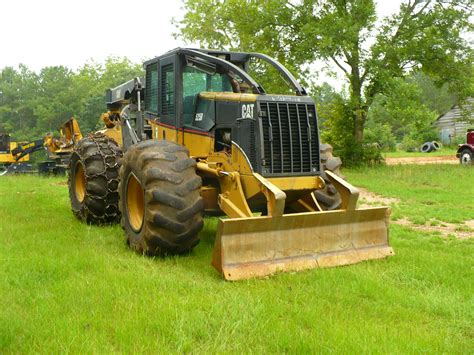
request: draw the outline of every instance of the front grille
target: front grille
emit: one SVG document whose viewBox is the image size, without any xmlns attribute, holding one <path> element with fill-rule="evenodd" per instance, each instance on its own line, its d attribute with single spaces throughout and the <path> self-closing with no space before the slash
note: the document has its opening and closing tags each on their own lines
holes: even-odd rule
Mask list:
<svg viewBox="0 0 474 355">
<path fill-rule="evenodd" d="M 256 164 L 257 159 L 256 146 L 256 138 L 255 125 L 254 121 L 251 121 L 250 124 L 249 131 L 251 139 L 250 140 L 250 146 L 249 144 L 250 150 L 249 155 L 249 159 L 253 167 L 256 167 L 257 163 Z"/>
<path fill-rule="evenodd" d="M 319 172 L 319 142 L 316 112 L 314 104 L 307 103 L 265 102 L 260 102 L 260 113 L 262 125 L 263 141 L 263 153 L 264 161 L 262 162 L 264 175 L 279 174 L 306 174 Z"/>
</svg>

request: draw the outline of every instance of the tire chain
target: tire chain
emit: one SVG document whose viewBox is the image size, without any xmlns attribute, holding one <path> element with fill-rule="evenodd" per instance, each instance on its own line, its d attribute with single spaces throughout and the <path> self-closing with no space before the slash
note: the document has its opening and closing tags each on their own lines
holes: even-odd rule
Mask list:
<svg viewBox="0 0 474 355">
<path fill-rule="evenodd" d="M 119 171 L 121 163 L 121 159 L 123 155 L 122 151 L 114 141 L 101 133 L 95 133 L 89 135 L 90 140 L 96 144 L 97 152 L 91 155 L 85 156 L 84 163 L 88 160 L 99 155 L 102 159 L 104 167 L 104 170 L 100 172 L 92 174 L 88 174 L 86 168 L 84 171 L 86 182 L 86 187 L 88 181 L 101 177 L 105 178 L 107 186 L 105 192 L 100 196 L 95 195 L 87 197 L 95 200 L 99 200 L 104 202 L 105 208 L 105 213 L 101 216 L 97 215 L 87 207 L 87 204 L 84 204 L 85 214 L 87 216 L 91 216 L 95 223 L 100 224 L 106 224 L 120 220 L 120 212 L 118 206 L 118 197 Z M 106 199 L 115 193 L 117 196 L 117 200 L 115 203 L 111 203 Z M 117 170 L 116 178 L 110 178 L 107 173 L 114 170 Z M 82 147 L 86 154 L 88 146 Z M 107 153 L 106 149 L 107 149 L 112 153 Z M 100 145 L 105 143 L 105 147 Z M 114 207 L 111 212 L 110 209 L 111 207 Z"/>
</svg>

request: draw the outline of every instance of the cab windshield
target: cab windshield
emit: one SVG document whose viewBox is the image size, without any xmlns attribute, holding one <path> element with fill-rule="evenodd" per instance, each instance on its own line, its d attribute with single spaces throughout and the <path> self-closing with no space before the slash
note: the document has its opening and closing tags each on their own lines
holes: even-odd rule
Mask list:
<svg viewBox="0 0 474 355">
<path fill-rule="evenodd" d="M 196 68 L 192 67 L 186 66 L 183 72 L 183 98 L 190 96 L 194 96 L 201 92 L 205 91 L 212 92 L 233 92 L 229 77 L 225 74 L 218 73 L 216 72 L 212 74 L 204 72 Z"/>
<path fill-rule="evenodd" d="M 191 124 L 193 120 L 193 111 L 197 101 L 199 93 L 204 92 L 233 92 L 233 91 L 230 79 L 227 74 L 215 72 L 213 73 L 205 72 L 194 67 L 186 66 L 183 71 L 183 111 L 185 124 Z"/>
</svg>

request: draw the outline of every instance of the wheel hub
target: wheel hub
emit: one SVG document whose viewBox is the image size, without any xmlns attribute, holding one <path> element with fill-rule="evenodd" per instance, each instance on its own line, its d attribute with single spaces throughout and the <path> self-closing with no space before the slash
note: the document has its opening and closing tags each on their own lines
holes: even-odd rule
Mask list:
<svg viewBox="0 0 474 355">
<path fill-rule="evenodd" d="M 470 154 L 466 153 L 462 155 L 462 164 L 470 164 L 471 162 L 471 158 Z"/>
<path fill-rule="evenodd" d="M 140 183 L 134 174 L 130 174 L 127 183 L 127 193 L 126 197 L 127 209 L 127 215 L 129 223 L 131 227 L 135 232 L 139 232 L 143 226 L 144 214 L 144 192 L 142 187 Z"/>
<path fill-rule="evenodd" d="M 85 197 L 86 189 L 86 182 L 84 168 L 81 162 L 79 160 L 76 164 L 74 182 L 75 180 L 74 188 L 76 199 L 81 203 L 82 203 Z"/>
</svg>

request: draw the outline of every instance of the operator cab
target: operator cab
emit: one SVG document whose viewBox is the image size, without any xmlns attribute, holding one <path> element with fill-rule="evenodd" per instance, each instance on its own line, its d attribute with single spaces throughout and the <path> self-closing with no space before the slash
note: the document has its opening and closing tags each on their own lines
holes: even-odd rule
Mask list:
<svg viewBox="0 0 474 355">
<path fill-rule="evenodd" d="M 242 56 L 233 57 L 235 64 L 199 51 L 179 49 L 168 53 L 161 57 L 156 58 L 144 64 L 146 72 L 145 109 L 145 117 L 160 126 L 153 137 L 161 139 L 171 139 L 172 134 L 169 129 L 174 129 L 214 138 L 213 151 L 224 151 L 230 153 L 232 141 L 232 136 L 237 134 L 235 124 L 237 120 L 241 118 L 240 95 L 233 94 L 242 94 L 251 91 L 251 87 L 259 86 L 244 72 L 243 68 L 245 63 Z M 191 154 L 207 156 L 210 149 L 201 146 L 194 150 L 191 146 Z M 252 90 L 256 93 L 264 93 L 262 88 Z"/>
<path fill-rule="evenodd" d="M 249 86 L 239 74 L 232 71 L 232 69 L 245 73 L 243 69 L 233 64 L 197 51 L 187 50 L 176 50 L 145 63 L 146 77 L 145 111 L 149 116 L 159 118 L 160 122 L 179 128 L 186 126 L 207 132 L 211 130 L 216 123 L 215 117 L 216 113 L 209 101 L 213 97 L 205 94 L 214 92 L 223 93 L 245 93 L 249 91 L 251 85 L 258 85 L 253 82 Z M 258 89 L 254 93 L 263 93 L 263 89 Z M 196 54 L 208 57 L 208 58 L 195 57 Z M 209 62 L 209 58 L 217 62 Z M 222 63 L 228 65 L 223 67 Z M 239 64 L 243 66 L 243 62 Z"/>
<path fill-rule="evenodd" d="M 10 144 L 11 138 L 9 134 L 0 134 L 0 153 L 6 154 L 4 153 L 10 153 Z"/>
<path fill-rule="evenodd" d="M 287 69 L 273 59 L 262 54 L 254 53 L 227 52 L 179 48 L 144 63 L 145 76 L 144 117 L 151 126 L 151 138 L 175 141 L 188 147 L 191 156 L 197 158 L 207 158 L 210 153 L 217 152 L 231 153 L 233 147 L 241 152 L 255 171 L 267 176 L 308 175 L 320 174 L 319 147 L 319 135 L 317 125 L 317 117 L 314 102 Z M 271 85 L 282 77 L 288 88 L 283 94 L 269 95 L 255 79 L 257 77 L 270 87 L 272 92 L 278 92 L 281 86 Z M 268 75 L 259 67 L 252 69 L 251 64 L 255 58 L 276 70 L 276 74 Z"/>
</svg>

